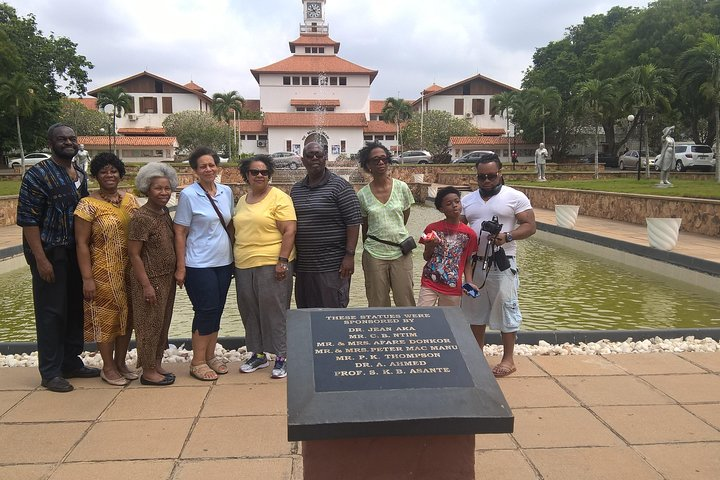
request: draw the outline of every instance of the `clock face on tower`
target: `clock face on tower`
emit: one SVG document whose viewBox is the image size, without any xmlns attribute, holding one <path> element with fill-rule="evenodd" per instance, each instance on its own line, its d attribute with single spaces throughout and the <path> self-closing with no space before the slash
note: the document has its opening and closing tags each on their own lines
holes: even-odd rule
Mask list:
<svg viewBox="0 0 720 480">
<path fill-rule="evenodd" d="M 320 18 L 321 16 L 321 3 L 311 2 L 307 4 L 307 16 L 310 18 Z"/>
</svg>

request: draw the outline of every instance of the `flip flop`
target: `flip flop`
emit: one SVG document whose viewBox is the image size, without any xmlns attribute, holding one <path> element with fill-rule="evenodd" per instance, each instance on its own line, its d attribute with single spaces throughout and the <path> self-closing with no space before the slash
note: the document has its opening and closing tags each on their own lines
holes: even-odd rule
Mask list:
<svg viewBox="0 0 720 480">
<path fill-rule="evenodd" d="M 497 364 L 492 370 L 493 375 L 497 378 L 505 377 L 515 372 L 517 367 L 513 366 L 509 366 L 501 364 Z"/>
</svg>

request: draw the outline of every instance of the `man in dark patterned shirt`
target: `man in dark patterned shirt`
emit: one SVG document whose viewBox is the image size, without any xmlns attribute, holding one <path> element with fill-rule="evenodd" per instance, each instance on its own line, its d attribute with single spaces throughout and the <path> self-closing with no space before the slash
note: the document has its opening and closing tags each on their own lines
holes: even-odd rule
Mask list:
<svg viewBox="0 0 720 480">
<path fill-rule="evenodd" d="M 56 124 L 48 129 L 48 142 L 52 152 L 52 157 L 37 164 L 27 171 L 21 183 L 17 213 L 17 224 L 22 227 L 24 254 L 31 269 L 40 372 L 43 386 L 54 392 L 69 392 L 74 388 L 65 378 L 99 376 L 99 369 L 85 367 L 79 356 L 83 349 L 83 300 L 82 281 L 77 262 L 74 231 L 73 212 L 80 199 L 88 194 L 86 174 L 74 165 L 72 160 L 78 151 L 77 139 L 73 130 L 66 125 Z"/>
<path fill-rule="evenodd" d="M 348 182 L 326 169 L 327 156 L 320 144 L 312 142 L 305 146 L 302 161 L 307 170 L 307 176 L 292 187 L 291 194 L 297 217 L 297 230 L 294 244 L 297 252 L 295 298 L 298 308 L 346 308 L 349 301 L 350 278 L 354 271 L 354 257 L 362 218 L 358 199 L 353 188 Z"/>
</svg>

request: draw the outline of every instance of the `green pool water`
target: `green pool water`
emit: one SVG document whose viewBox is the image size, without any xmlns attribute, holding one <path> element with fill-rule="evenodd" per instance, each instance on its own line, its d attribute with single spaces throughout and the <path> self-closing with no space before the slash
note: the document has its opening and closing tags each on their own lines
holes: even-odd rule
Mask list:
<svg viewBox="0 0 720 480">
<path fill-rule="evenodd" d="M 559 330 L 576 329 L 595 330 L 720 327 L 720 297 L 662 276 L 633 270 L 621 264 L 549 245 L 532 239 L 518 242 L 518 263 L 520 270 L 520 300 L 524 330 Z M 0 341 L 35 341 L 35 335 L 30 270 L 26 267 L 0 275 Z M 170 333 L 171 337 L 189 337 L 192 319 L 192 308 L 184 290 L 179 289 Z M 220 332 L 220 336 L 243 336 L 244 332 L 238 310 L 233 286 L 229 294 Z M 441 214 L 432 208 L 416 204 L 412 210 L 408 229 L 417 239 L 427 223 L 441 219 Z M 356 271 L 352 283 L 350 307 L 365 307 L 364 281 L 359 254 L 356 258 Z M 419 287 L 419 276 L 423 266 L 422 248 L 414 250 L 416 292 Z"/>
</svg>

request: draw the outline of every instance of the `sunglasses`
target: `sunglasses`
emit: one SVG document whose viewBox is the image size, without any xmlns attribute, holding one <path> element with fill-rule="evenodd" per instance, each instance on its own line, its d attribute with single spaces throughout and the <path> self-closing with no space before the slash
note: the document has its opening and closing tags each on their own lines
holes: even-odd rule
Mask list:
<svg viewBox="0 0 720 480">
<path fill-rule="evenodd" d="M 268 170 L 250 169 L 249 170 L 250 175 L 255 176 L 261 175 L 265 177 L 269 176 L 269 172 Z"/>
<path fill-rule="evenodd" d="M 373 157 L 369 159 L 372 162 L 377 163 L 384 162 L 382 163 L 387 163 L 388 161 L 388 157 L 386 156 L 379 156 L 377 157 Z"/>
<path fill-rule="evenodd" d="M 492 181 L 497 179 L 499 175 L 500 174 L 494 173 L 492 174 L 478 174 L 477 177 L 478 181 L 492 180 L 490 181 Z"/>
<path fill-rule="evenodd" d="M 324 156 L 324 152 L 309 152 L 304 155 L 307 158 L 323 158 Z"/>
</svg>

